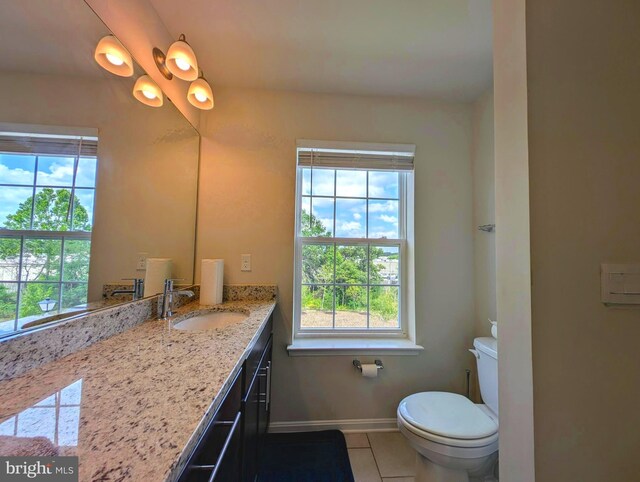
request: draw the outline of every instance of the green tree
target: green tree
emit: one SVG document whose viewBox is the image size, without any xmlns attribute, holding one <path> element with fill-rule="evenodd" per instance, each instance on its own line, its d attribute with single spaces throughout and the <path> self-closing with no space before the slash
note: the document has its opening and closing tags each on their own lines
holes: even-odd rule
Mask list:
<svg viewBox="0 0 640 482">
<path fill-rule="evenodd" d="M 333 284 L 334 280 L 334 254 L 335 256 L 335 281 L 334 292 L 330 292 L 325 286 L 305 286 L 302 292 L 302 303 L 306 308 L 327 311 L 333 310 L 333 299 L 335 295 L 336 310 L 367 311 L 367 286 L 357 285 L 379 284 L 383 282 L 380 272 L 382 267 L 374 262 L 385 253 L 380 247 L 369 247 L 356 245 L 338 246 L 334 252 L 333 246 L 325 244 L 306 244 L 303 248 L 303 262 L 302 271 L 303 283 Z M 303 210 L 301 235 L 307 237 L 330 237 L 331 234 L 317 217 Z M 371 298 L 376 297 L 376 304 L 372 303 L 370 309 L 386 313 L 390 312 L 389 302 L 396 303 L 388 297 L 382 300 L 380 287 L 371 287 Z"/>
<path fill-rule="evenodd" d="M 7 216 L 4 226 L 5 229 L 20 230 L 57 231 L 71 231 L 70 209 L 71 191 L 67 189 L 60 189 L 44 188 L 35 195 L 35 203 L 33 197 L 28 198 L 20 204 L 16 212 Z M 78 197 L 74 195 L 73 229 L 77 231 L 92 231 L 87 210 L 80 202 Z M 34 207 L 33 216 L 33 225 L 31 225 L 31 211 L 32 203 Z"/>
<path fill-rule="evenodd" d="M 13 319 L 15 315 L 16 293 L 11 291 L 6 285 L 0 285 L 0 323 L 9 320 Z"/>
</svg>

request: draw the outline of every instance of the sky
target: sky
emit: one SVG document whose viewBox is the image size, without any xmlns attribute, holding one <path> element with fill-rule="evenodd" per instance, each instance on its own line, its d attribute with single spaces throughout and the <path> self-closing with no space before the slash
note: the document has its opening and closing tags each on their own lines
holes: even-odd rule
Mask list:
<svg viewBox="0 0 640 482">
<path fill-rule="evenodd" d="M 367 184 L 367 171 L 353 170 L 354 171 L 323 169 L 315 168 L 311 176 L 311 169 L 303 169 L 302 200 L 302 208 L 308 212 L 311 208 L 314 216 L 321 220 L 326 229 L 333 234 L 334 226 L 334 206 L 335 208 L 335 237 L 344 237 L 363 238 L 367 237 L 367 223 L 368 225 L 368 238 L 398 238 L 399 194 L 399 175 L 395 172 L 369 171 Z M 316 196 L 332 196 L 331 198 L 315 197 Z"/>
<path fill-rule="evenodd" d="M 7 215 L 15 213 L 19 205 L 31 196 L 35 176 L 37 186 L 52 186 L 69 188 L 72 186 L 74 157 L 62 157 L 42 156 L 38 157 L 38 168 L 36 174 L 36 157 L 31 155 L 0 153 L 0 184 L 15 184 L 19 187 L 0 186 L 0 226 L 4 223 Z M 95 188 L 96 162 L 95 158 L 80 158 L 76 180 L 76 187 Z M 92 215 L 93 205 L 94 191 L 90 189 L 84 190 L 78 189 L 76 193 L 81 202 Z"/>
</svg>

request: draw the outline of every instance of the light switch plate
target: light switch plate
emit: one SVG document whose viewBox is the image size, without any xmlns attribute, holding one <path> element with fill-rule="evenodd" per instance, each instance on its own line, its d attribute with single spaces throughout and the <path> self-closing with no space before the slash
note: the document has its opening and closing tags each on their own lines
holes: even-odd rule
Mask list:
<svg viewBox="0 0 640 482">
<path fill-rule="evenodd" d="M 609 305 L 640 305 L 640 264 L 611 264 L 603 263 L 601 266 L 601 299 L 604 304 Z"/>
<path fill-rule="evenodd" d="M 241 271 L 245 271 L 247 272 L 251 271 L 251 254 L 242 254 L 241 257 Z"/>
</svg>

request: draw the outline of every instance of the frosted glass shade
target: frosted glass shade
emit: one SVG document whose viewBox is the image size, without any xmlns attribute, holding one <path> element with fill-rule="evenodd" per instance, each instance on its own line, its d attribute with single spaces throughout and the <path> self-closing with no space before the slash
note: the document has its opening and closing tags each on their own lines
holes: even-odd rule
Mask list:
<svg viewBox="0 0 640 482">
<path fill-rule="evenodd" d="M 131 77 L 134 73 L 132 57 L 119 40 L 112 35 L 107 35 L 100 40 L 95 48 L 94 58 L 99 65 L 106 70 L 116 75 L 124 77 Z"/>
<path fill-rule="evenodd" d="M 205 79 L 201 77 L 192 82 L 189 88 L 187 96 L 189 102 L 196 107 L 203 110 L 211 110 L 214 106 L 213 93 L 210 85 Z"/>
<path fill-rule="evenodd" d="M 199 71 L 196 57 L 194 51 L 184 39 L 182 35 L 179 40 L 173 43 L 169 48 L 166 55 L 166 65 L 169 71 L 178 78 L 187 81 L 193 81 L 197 79 Z"/>
<path fill-rule="evenodd" d="M 147 75 L 143 75 L 136 80 L 133 90 L 134 97 L 142 103 L 152 107 L 159 107 L 163 105 L 163 95 L 161 90 L 157 84 Z"/>
</svg>

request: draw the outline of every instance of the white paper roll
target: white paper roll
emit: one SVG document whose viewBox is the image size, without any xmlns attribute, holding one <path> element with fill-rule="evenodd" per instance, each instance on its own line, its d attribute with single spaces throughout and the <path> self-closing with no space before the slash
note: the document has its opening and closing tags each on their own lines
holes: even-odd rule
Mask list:
<svg viewBox="0 0 640 482">
<path fill-rule="evenodd" d="M 224 263 L 224 259 L 202 259 L 201 264 L 200 300 L 200 305 L 214 305 L 222 303 L 223 299 L 223 283 Z"/>
<path fill-rule="evenodd" d="M 376 378 L 378 374 L 378 367 L 374 364 L 362 364 L 362 376 L 368 378 Z"/>
<path fill-rule="evenodd" d="M 147 297 L 163 292 L 165 280 L 172 278 L 172 258 L 147 258 L 144 289 L 144 296 Z"/>
</svg>

